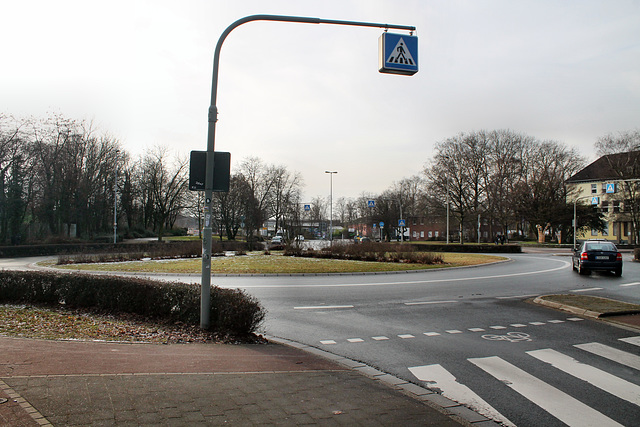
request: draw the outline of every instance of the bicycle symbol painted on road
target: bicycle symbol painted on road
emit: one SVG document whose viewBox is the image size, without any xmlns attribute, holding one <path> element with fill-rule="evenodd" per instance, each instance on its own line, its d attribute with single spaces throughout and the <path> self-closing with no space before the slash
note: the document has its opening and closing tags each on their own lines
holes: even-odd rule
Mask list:
<svg viewBox="0 0 640 427">
<path fill-rule="evenodd" d="M 482 335 L 482 338 L 487 340 L 502 341 L 516 342 L 527 341 L 533 341 L 529 334 L 520 332 L 510 332 L 505 335 L 496 335 L 490 334 Z"/>
</svg>

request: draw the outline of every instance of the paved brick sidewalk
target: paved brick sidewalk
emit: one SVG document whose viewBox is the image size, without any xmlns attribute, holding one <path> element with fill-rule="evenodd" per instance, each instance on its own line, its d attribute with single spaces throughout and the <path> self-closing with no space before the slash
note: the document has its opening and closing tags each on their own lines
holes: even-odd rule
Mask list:
<svg viewBox="0 0 640 427">
<path fill-rule="evenodd" d="M 345 366 L 296 348 L 277 344 L 261 345 L 228 345 L 200 344 L 164 345 L 46 341 L 0 337 L 0 399 L 8 397 L 8 402 L 0 403 L 0 425 L 18 426 L 131 425 L 295 425 L 308 424 L 331 425 L 408 425 L 459 426 L 458 418 L 394 388 L 390 383 L 368 377 Z"/>
</svg>

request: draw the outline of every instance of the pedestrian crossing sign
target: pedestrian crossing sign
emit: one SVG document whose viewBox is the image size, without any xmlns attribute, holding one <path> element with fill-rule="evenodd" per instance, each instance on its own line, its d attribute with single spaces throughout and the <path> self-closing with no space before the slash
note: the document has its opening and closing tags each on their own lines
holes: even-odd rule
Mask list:
<svg viewBox="0 0 640 427">
<path fill-rule="evenodd" d="M 401 34 L 397 34 L 385 32 L 379 37 L 379 72 L 384 73 L 407 75 L 412 75 L 418 72 L 418 40 L 417 36 Z"/>
</svg>

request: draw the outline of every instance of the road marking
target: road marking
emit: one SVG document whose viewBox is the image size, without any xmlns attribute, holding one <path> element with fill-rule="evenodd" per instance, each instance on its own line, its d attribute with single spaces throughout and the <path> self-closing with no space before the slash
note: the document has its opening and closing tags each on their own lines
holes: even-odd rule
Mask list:
<svg viewBox="0 0 640 427">
<path fill-rule="evenodd" d="M 578 293 L 581 292 L 585 292 L 601 290 L 604 288 L 598 287 L 592 287 L 594 288 L 590 288 L 578 289 L 570 290 L 570 292 L 574 292 Z"/>
<path fill-rule="evenodd" d="M 565 323 L 565 321 L 561 320 L 549 320 L 548 323 L 557 324 L 561 323 Z"/>
<path fill-rule="evenodd" d="M 543 259 L 546 263 L 551 261 L 561 263 L 561 266 L 544 270 L 533 271 L 517 273 L 498 275 L 461 278 L 454 278 L 426 280 L 387 282 L 354 283 L 322 284 L 291 284 L 269 285 L 248 285 L 236 286 L 244 289 L 257 288 L 314 288 L 337 287 L 355 287 L 378 286 L 401 285 L 459 282 L 507 278 L 513 277 L 534 275 L 555 272 L 566 268 L 572 265 L 567 261 L 554 259 L 535 257 L 526 257 L 529 259 Z"/>
<path fill-rule="evenodd" d="M 472 332 L 482 332 L 486 330 L 482 328 L 481 328 L 469 328 L 468 330 Z"/>
<path fill-rule="evenodd" d="M 351 338 L 347 339 L 348 342 L 353 343 L 359 343 L 364 342 L 364 340 L 360 338 Z"/>
<path fill-rule="evenodd" d="M 640 346 L 640 336 L 636 336 L 637 337 L 622 338 L 618 340 L 634 345 L 639 346 Z"/>
<path fill-rule="evenodd" d="M 372 339 L 376 341 L 389 340 L 389 338 L 385 336 L 375 336 L 377 337 L 372 337 Z"/>
<path fill-rule="evenodd" d="M 539 326 L 547 324 L 544 322 L 535 321 L 533 322 L 529 322 L 530 325 Z"/>
<path fill-rule="evenodd" d="M 458 382 L 454 376 L 439 364 L 412 367 L 408 367 L 409 371 L 419 380 L 427 383 L 430 388 L 437 388 L 442 391 L 442 395 L 457 402 L 465 404 L 484 416 L 502 423 L 505 425 L 515 427 L 515 425 L 489 404 L 465 385 Z"/>
<path fill-rule="evenodd" d="M 410 334 L 401 334 L 397 336 L 403 339 L 408 339 L 415 338 L 415 336 Z"/>
<path fill-rule="evenodd" d="M 513 343 L 516 342 L 520 342 L 524 341 L 528 342 L 532 341 L 529 334 L 524 333 L 520 332 L 509 332 L 505 335 L 498 335 L 490 334 L 482 335 L 483 339 L 495 341 L 508 341 Z"/>
<path fill-rule="evenodd" d="M 620 424 L 565 393 L 496 356 L 481 358 L 473 358 L 468 360 L 506 385 L 566 424 L 573 426 L 620 426 Z"/>
<path fill-rule="evenodd" d="M 507 329 L 505 326 L 501 326 L 497 325 L 495 326 L 490 326 L 490 329 L 498 330 Z"/>
<path fill-rule="evenodd" d="M 352 305 L 331 305 L 327 306 L 323 305 L 324 306 L 302 306 L 294 307 L 295 310 L 308 310 L 327 309 L 343 309 L 354 308 L 354 306 Z"/>
<path fill-rule="evenodd" d="M 415 305 L 419 305 L 436 304 L 455 303 L 458 303 L 458 301 L 453 300 L 450 300 L 446 301 L 436 301 L 416 302 L 408 302 L 403 304 L 409 306 Z"/>
<path fill-rule="evenodd" d="M 640 404 L 640 386 L 629 382 L 592 366 L 582 363 L 571 357 L 551 349 L 543 349 L 526 352 L 537 359 L 547 363 L 560 370 L 589 383 L 615 396 L 637 405 Z"/>
<path fill-rule="evenodd" d="M 510 326 L 518 328 L 524 327 L 528 326 L 525 324 L 521 324 L 517 323 L 515 324 L 511 324 Z"/>
<path fill-rule="evenodd" d="M 626 284 L 621 284 L 620 287 L 625 287 L 636 286 L 640 285 L 640 282 L 634 282 Z"/>
<path fill-rule="evenodd" d="M 320 343 L 326 345 L 330 345 L 337 344 L 335 340 L 321 340 Z"/>
<path fill-rule="evenodd" d="M 510 296 L 504 296 L 496 297 L 496 299 L 515 299 L 528 298 L 540 295 L 538 294 L 530 294 L 526 295 Z"/>
<path fill-rule="evenodd" d="M 442 334 L 435 332 L 426 332 L 423 334 L 430 337 L 434 336 L 438 336 Z"/>
<path fill-rule="evenodd" d="M 599 343 L 594 342 L 590 343 L 573 345 L 578 348 L 608 359 L 613 361 L 635 369 L 640 371 L 640 356 L 610 347 Z"/>
<path fill-rule="evenodd" d="M 446 330 L 447 333 L 452 334 L 458 334 L 463 333 L 462 331 L 458 330 Z"/>
<path fill-rule="evenodd" d="M 584 320 L 583 318 L 573 317 L 571 318 L 567 318 L 567 320 L 574 322 L 582 321 Z"/>
</svg>

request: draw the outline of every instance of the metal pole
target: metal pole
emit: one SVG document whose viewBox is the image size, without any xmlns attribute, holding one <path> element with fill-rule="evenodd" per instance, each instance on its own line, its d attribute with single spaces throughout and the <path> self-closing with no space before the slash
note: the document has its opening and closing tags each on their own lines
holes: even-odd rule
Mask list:
<svg viewBox="0 0 640 427">
<path fill-rule="evenodd" d="M 448 179 L 447 177 L 446 186 L 446 212 L 447 216 L 446 221 L 446 229 L 447 227 L 446 234 L 446 244 L 448 245 L 450 242 L 449 238 L 450 222 L 450 205 L 449 194 Z"/>
<path fill-rule="evenodd" d="M 332 202 L 333 188 L 332 190 L 333 174 L 339 173 L 336 171 L 325 171 L 325 173 L 330 174 L 330 225 L 329 229 L 330 239 L 330 244 L 332 245 L 333 237 L 332 228 L 333 230 L 332 223 L 332 208 L 333 204 Z"/>
<path fill-rule="evenodd" d="M 219 38 L 215 48 L 213 66 L 211 96 L 211 101 L 208 114 L 208 126 L 205 195 L 205 222 L 203 233 L 201 288 L 201 310 L 200 327 L 207 330 L 210 326 L 210 297 L 211 275 L 211 236 L 212 232 L 211 223 L 214 160 L 215 132 L 218 112 L 217 107 L 217 95 L 219 60 L 222 45 L 227 36 L 236 28 L 241 25 L 253 21 L 272 21 L 356 26 L 406 30 L 412 32 L 416 30 L 414 26 L 333 20 L 327 20 L 316 18 L 273 15 L 252 15 L 240 19 L 228 26 Z"/>
<path fill-rule="evenodd" d="M 118 158 L 119 150 L 116 150 L 115 169 L 114 192 L 114 227 L 113 225 L 114 231 L 114 236 L 113 243 L 116 244 L 117 242 L 117 190 L 118 168 Z"/>
</svg>

